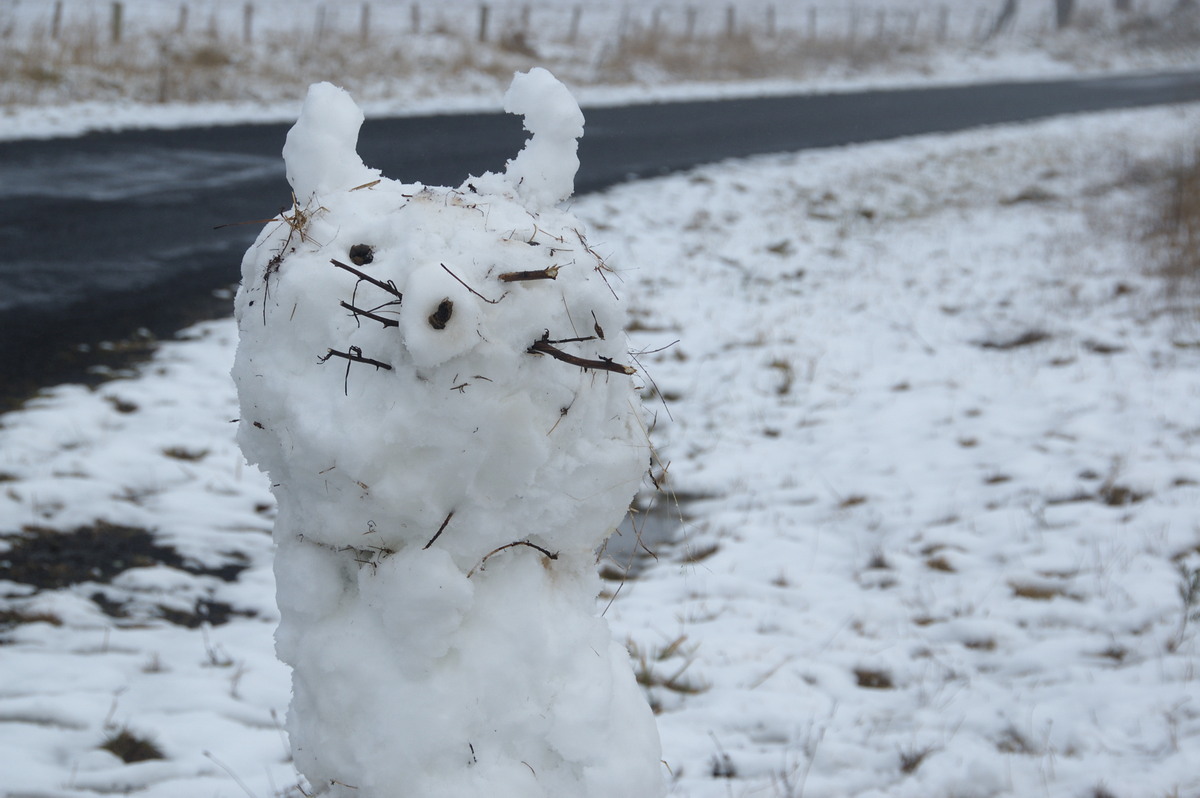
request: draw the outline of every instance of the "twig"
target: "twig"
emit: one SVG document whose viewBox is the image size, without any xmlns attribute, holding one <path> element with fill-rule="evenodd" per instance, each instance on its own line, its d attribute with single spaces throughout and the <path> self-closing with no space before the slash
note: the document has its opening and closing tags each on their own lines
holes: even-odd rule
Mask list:
<svg viewBox="0 0 1200 798">
<path fill-rule="evenodd" d="M 498 279 L 505 282 L 529 281 L 543 279 L 555 280 L 558 276 L 559 268 L 556 264 L 545 269 L 537 270 L 509 272 L 498 275 Z"/>
<path fill-rule="evenodd" d="M 377 368 L 382 368 L 387 370 L 391 370 L 392 366 L 386 363 L 370 358 L 363 356 L 360 348 L 352 345 L 349 352 L 343 352 L 330 348 L 328 354 L 318 359 L 320 363 L 325 363 L 332 357 L 340 357 L 353 362 L 358 362 L 371 365 Z"/>
<path fill-rule="evenodd" d="M 669 419 L 674 420 L 669 407 L 656 382 L 642 363 L 636 354 L 630 352 L 630 357 L 636 362 L 652 385 L 655 393 L 667 414 Z"/>
<path fill-rule="evenodd" d="M 428 550 L 441 535 L 447 526 L 454 514 L 453 509 L 447 515 L 435 534 L 427 543 L 423 548 L 423 550 Z"/>
<path fill-rule="evenodd" d="M 680 338 L 670 343 L 654 349 L 641 350 L 635 353 L 639 355 L 655 354 L 666 350 L 680 343 Z"/>
<path fill-rule="evenodd" d="M 353 267 L 343 263 L 335 259 L 331 259 L 331 264 L 338 268 L 345 270 L 353 274 L 360 279 L 368 282 L 386 291 L 394 296 L 399 300 L 403 300 L 403 295 L 390 280 L 386 283 L 377 279 Z"/>
<path fill-rule="evenodd" d="M 527 352 L 537 354 L 546 354 L 558 360 L 587 369 L 593 369 L 628 375 L 636 374 L 636 368 L 615 363 L 611 358 L 588 359 L 569 354 L 554 347 L 546 337 L 537 341 L 528 348 Z"/>
<path fill-rule="evenodd" d="M 397 320 L 384 317 L 369 311 L 358 308 L 342 300 L 339 305 L 351 311 L 354 315 L 366 317 L 381 323 L 385 327 L 398 327 L 399 323 Z"/>
<path fill-rule="evenodd" d="M 571 405 L 560 408 L 560 415 L 551 428 L 546 434 L 548 436 L 554 431 L 561 422 L 563 418 L 565 418 L 569 412 Z M 574 401 L 572 400 L 572 406 Z"/>
<path fill-rule="evenodd" d="M 513 548 L 517 546 L 524 546 L 532 548 L 536 550 L 552 561 L 558 559 L 558 554 L 551 552 L 543 547 L 526 540 L 521 540 L 503 545 L 493 550 L 483 557 L 481 561 L 468 573 L 468 579 L 478 570 L 483 567 L 489 558 L 505 550 Z"/>
<path fill-rule="evenodd" d="M 596 259 L 597 263 L 596 271 L 598 272 L 615 299 L 620 299 L 604 274 L 605 271 L 613 271 L 604 261 L 604 260 L 587 242 L 585 235 L 577 229 L 573 229 L 580 242 L 583 246 L 585 251 L 592 255 Z"/>
<path fill-rule="evenodd" d="M 500 299 L 493 300 L 488 299 L 471 287 L 455 274 L 443 263 L 441 267 L 452 277 L 471 293 L 489 304 L 497 304 L 504 298 L 503 294 Z"/>
<path fill-rule="evenodd" d="M 588 342 L 586 341 L 596 340 L 596 336 L 584 336 L 564 339 L 546 340 L 546 343 L 553 344 L 557 344 L 581 342 Z"/>
<path fill-rule="evenodd" d="M 210 752 L 206 750 L 201 754 L 219 767 L 251 798 L 256 798 L 255 794 L 251 791 L 242 779 L 229 767 Z"/>
<path fill-rule="evenodd" d="M 386 370 L 392 370 L 392 366 L 386 363 L 363 356 L 360 348 L 356 346 L 350 346 L 348 352 L 343 352 L 330 348 L 327 355 L 318 358 L 319 363 L 324 364 L 331 358 L 336 356 L 348 360 L 344 382 L 344 392 L 348 397 L 348 377 L 351 364 L 357 362 L 372 365 L 377 369 L 382 368 Z"/>
</svg>

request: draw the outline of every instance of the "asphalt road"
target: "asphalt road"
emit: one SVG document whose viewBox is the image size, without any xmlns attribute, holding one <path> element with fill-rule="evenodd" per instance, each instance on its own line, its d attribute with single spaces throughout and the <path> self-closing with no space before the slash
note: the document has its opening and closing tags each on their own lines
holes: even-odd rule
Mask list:
<svg viewBox="0 0 1200 798">
<path fill-rule="evenodd" d="M 0 143 L 0 409 L 42 386 L 80 377 L 84 369 L 114 354 L 95 350 L 99 340 L 129 340 L 138 328 L 163 337 L 198 319 L 221 314 L 230 302 L 212 293 L 237 281 L 241 255 L 262 225 L 215 227 L 272 216 L 290 203 L 280 152 L 288 125 L 243 125 L 227 127 L 92 134 L 78 138 Z M 1200 101 L 1200 72 L 1129 77 L 649 105 L 587 110 L 577 192 L 595 191 L 626 180 L 668 173 L 723 159 L 844 144 L 1098 110 Z M 370 120 L 362 128 L 358 150 L 367 164 L 406 182 L 456 186 L 473 173 L 501 170 L 525 140 L 518 117 L 496 114 Z"/>
</svg>

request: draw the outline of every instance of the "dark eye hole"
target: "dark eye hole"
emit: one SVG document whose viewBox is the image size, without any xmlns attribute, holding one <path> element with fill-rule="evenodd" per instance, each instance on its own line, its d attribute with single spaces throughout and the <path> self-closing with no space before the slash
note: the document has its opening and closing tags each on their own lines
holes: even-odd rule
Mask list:
<svg viewBox="0 0 1200 798">
<path fill-rule="evenodd" d="M 445 328 L 453 313 L 453 302 L 448 298 L 441 301 L 434 312 L 428 318 L 429 325 L 436 330 L 441 330 Z"/>
</svg>

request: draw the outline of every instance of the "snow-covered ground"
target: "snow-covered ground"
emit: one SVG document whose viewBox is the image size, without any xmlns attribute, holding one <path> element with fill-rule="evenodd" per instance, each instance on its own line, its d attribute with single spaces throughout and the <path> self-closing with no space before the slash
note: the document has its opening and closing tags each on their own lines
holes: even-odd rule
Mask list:
<svg viewBox="0 0 1200 798">
<path fill-rule="evenodd" d="M 349 89 L 370 117 L 445 111 L 496 110 L 513 72 L 543 65 L 572 87 L 583 105 L 754 95 L 1190 68 L 1200 65 L 1200 11 L 1176 11 L 1177 0 L 1135 0 L 1126 13 L 1117 11 L 1112 0 L 1077 0 L 1072 26 L 1058 30 L 1052 0 L 1023 0 L 1005 22 L 1000 0 L 875 0 L 802 2 L 700 0 L 637 4 L 604 0 L 584 4 L 563 0 L 438 0 L 376 0 L 338 4 L 314 0 L 67 0 L 52 2 L 11 0 L 0 4 L 0 139 L 72 135 L 92 130 L 295 119 L 308 84 L 327 79 Z"/>
<path fill-rule="evenodd" d="M 579 199 L 573 208 L 620 277 L 613 287 L 629 305 L 655 443 L 670 492 L 645 496 L 669 512 L 641 514 L 635 523 L 683 515 L 678 539 L 637 562 L 626 580 L 611 562 L 601 604 L 657 709 L 673 794 L 684 796 L 1192 796 L 1200 794 L 1200 643 L 1185 588 L 1200 567 L 1200 458 L 1195 410 L 1200 393 L 1200 331 L 1173 313 L 1138 237 L 1159 176 L 1196 134 L 1200 108 L 1112 113 L 725 164 Z M 90 390 L 64 385 L 0 420 L 0 518 L 4 518 L 0 618 L 0 796 L 76 797 L 128 792 L 154 798 L 299 795 L 280 729 L 289 677 L 272 653 L 271 492 L 233 444 L 237 404 L 229 374 L 237 334 L 232 320 L 197 325 L 133 376 Z M 124 730 L 153 742 L 164 757 L 127 764 L 98 746 Z"/>
</svg>

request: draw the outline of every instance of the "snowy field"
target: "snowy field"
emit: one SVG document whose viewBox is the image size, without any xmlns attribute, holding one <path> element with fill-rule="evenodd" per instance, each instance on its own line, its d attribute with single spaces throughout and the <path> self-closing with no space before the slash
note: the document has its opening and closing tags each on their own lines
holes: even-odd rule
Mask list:
<svg viewBox="0 0 1200 798">
<path fill-rule="evenodd" d="M 603 564 L 608 586 L 599 601 L 658 712 L 672 794 L 693 798 L 831 796 L 1200 796 L 1200 691 L 1194 585 L 1200 568 L 1200 458 L 1195 410 L 1200 393 L 1200 329 L 1175 312 L 1138 237 L 1160 177 L 1196 135 L 1200 108 L 1104 114 L 719 165 L 579 199 L 572 209 L 591 226 L 591 241 L 621 275 L 614 287 L 627 302 L 661 474 L 635 523 L 661 526 L 682 515 L 675 541 L 653 544 L 657 558 Z M 152 798 L 299 796 L 281 727 L 289 676 L 271 650 L 276 614 L 269 533 L 274 507 L 265 479 L 246 465 L 233 440 L 237 403 L 229 376 L 237 329 L 226 319 L 195 326 L 136 373 L 91 390 L 63 385 L 0 420 L 0 518 L 4 519 L 0 621 L 0 796 L 76 797 L 131 793 Z"/>
<path fill-rule="evenodd" d="M 1004 19 L 1001 0 L 880 0 L 780 2 L 765 0 L 642 3 L 502 0 L 368 0 L 350 3 L 292 0 L 4 0 L 0 2 L 0 138 L 63 135 L 99 129 L 294 120 L 309 83 L 329 79 L 349 89 L 371 117 L 449 110 L 495 110 L 513 72 L 543 65 L 572 87 L 584 106 L 678 98 L 752 95 L 1188 68 L 1200 65 L 1200 20 L 1195 9 L 1173 12 L 1178 0 L 1135 0 L 1121 13 L 1111 0 L 1077 0 L 1070 26 L 1058 29 L 1054 0 L 1024 0 Z"/>
</svg>

